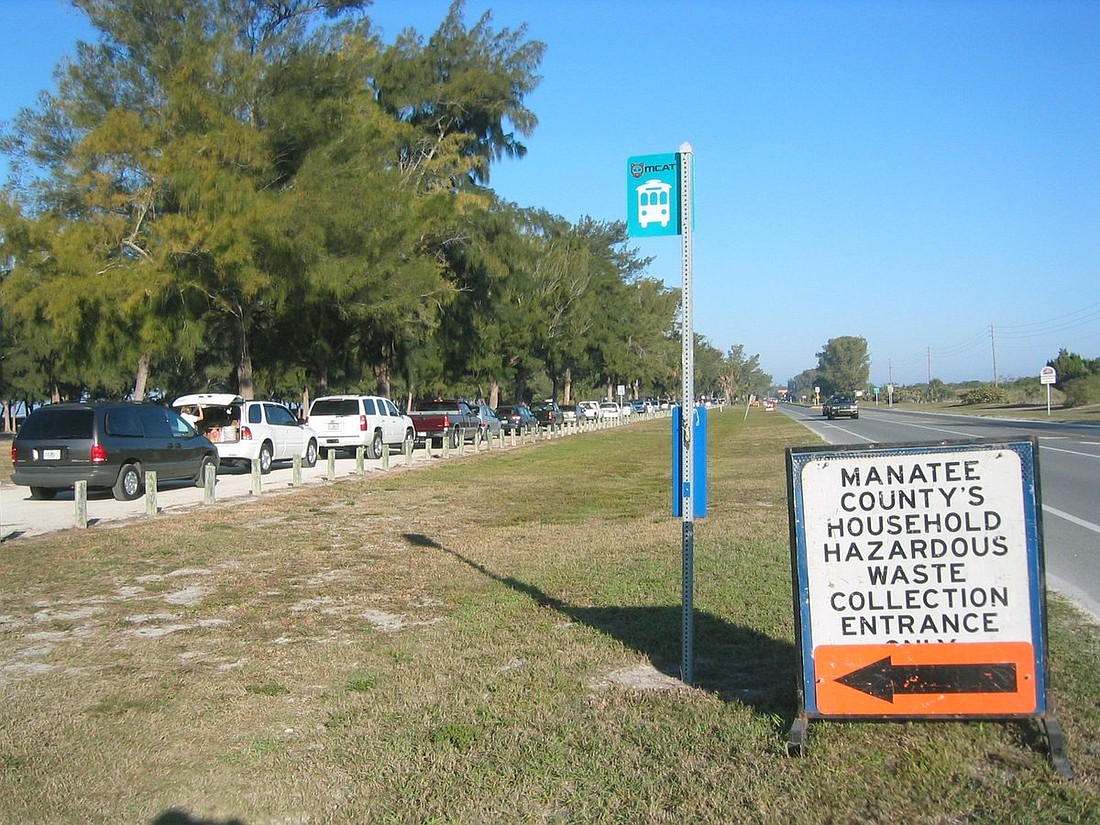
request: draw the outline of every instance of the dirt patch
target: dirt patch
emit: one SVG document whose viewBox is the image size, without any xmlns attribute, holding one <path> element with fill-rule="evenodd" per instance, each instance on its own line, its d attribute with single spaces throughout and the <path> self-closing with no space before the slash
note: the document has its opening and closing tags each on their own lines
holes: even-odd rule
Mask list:
<svg viewBox="0 0 1100 825">
<path fill-rule="evenodd" d="M 690 688 L 679 679 L 663 673 L 649 663 L 615 670 L 602 679 L 593 682 L 591 687 L 595 690 L 605 690 L 611 688 L 624 688 L 641 691 L 673 691 Z"/>
</svg>

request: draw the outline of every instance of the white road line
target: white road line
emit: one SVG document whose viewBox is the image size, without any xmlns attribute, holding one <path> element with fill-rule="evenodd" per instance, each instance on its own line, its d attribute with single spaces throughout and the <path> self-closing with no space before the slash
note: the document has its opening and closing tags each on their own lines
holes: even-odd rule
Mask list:
<svg viewBox="0 0 1100 825">
<path fill-rule="evenodd" d="M 1092 453 L 1088 453 L 1051 447 L 1044 445 L 1040 445 L 1041 449 L 1057 452 L 1065 453 L 1078 456 L 1096 459 L 1100 458 L 1100 455 Z"/>
<path fill-rule="evenodd" d="M 1074 524 L 1100 534 L 1100 526 L 1059 510 L 1048 505 L 1043 505 L 1043 511 L 1050 514 L 1068 521 Z"/>
</svg>

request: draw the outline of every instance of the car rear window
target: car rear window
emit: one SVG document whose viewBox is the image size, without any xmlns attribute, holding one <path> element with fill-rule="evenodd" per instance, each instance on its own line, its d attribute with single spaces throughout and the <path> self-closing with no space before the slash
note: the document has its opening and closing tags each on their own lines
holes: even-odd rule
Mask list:
<svg viewBox="0 0 1100 825">
<path fill-rule="evenodd" d="M 358 402 L 354 399 L 320 399 L 315 401 L 311 409 L 310 416 L 351 416 L 358 415 Z"/>
<path fill-rule="evenodd" d="M 21 439 L 91 439 L 93 435 L 94 410 L 90 409 L 53 409 L 45 407 L 32 412 L 21 426 L 18 435 Z"/>
<path fill-rule="evenodd" d="M 457 405 L 455 402 L 437 401 L 424 401 L 418 403 L 416 409 L 420 411 L 429 412 L 448 412 L 457 409 Z"/>
</svg>

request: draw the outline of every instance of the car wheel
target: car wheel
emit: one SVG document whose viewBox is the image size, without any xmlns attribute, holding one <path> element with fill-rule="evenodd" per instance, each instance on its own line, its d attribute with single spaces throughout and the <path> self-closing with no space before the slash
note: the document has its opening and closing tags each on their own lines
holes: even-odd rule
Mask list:
<svg viewBox="0 0 1100 825">
<path fill-rule="evenodd" d="M 449 438 L 451 449 L 458 449 L 462 440 L 462 436 L 458 426 L 451 431 Z"/>
<path fill-rule="evenodd" d="M 367 457 L 371 459 L 380 459 L 382 455 L 383 440 L 381 430 L 375 430 L 367 451 Z"/>
<path fill-rule="evenodd" d="M 58 491 L 56 488 L 50 488 L 33 486 L 29 488 L 32 499 L 37 500 L 50 500 L 54 499 Z"/>
<path fill-rule="evenodd" d="M 132 501 L 140 496 L 142 489 L 142 475 L 140 465 L 130 463 L 122 466 L 115 483 L 112 488 L 112 494 L 115 499 L 121 501 Z"/>
<path fill-rule="evenodd" d="M 314 467 L 317 463 L 319 452 L 318 446 L 316 441 L 312 439 L 308 442 L 303 462 L 304 466 L 310 468 Z"/>
<path fill-rule="evenodd" d="M 858 419 L 859 417 L 858 412 L 857 414 L 853 414 L 852 417 L 854 419 Z"/>
<path fill-rule="evenodd" d="M 215 467 L 213 459 L 209 456 L 204 456 L 200 464 L 199 470 L 194 480 L 194 487 L 203 488 L 205 484 L 206 467 Z"/>
<path fill-rule="evenodd" d="M 261 474 L 269 474 L 272 468 L 273 456 L 273 450 L 272 445 L 268 442 L 264 442 L 261 446 L 258 457 L 259 461 Z"/>
</svg>

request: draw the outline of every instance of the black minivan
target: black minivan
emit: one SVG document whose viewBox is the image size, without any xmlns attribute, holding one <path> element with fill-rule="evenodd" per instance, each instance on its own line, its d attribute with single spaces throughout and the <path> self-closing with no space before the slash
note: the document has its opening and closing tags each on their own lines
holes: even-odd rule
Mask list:
<svg viewBox="0 0 1100 825">
<path fill-rule="evenodd" d="M 201 487 L 207 466 L 218 466 L 218 454 L 213 444 L 173 410 L 147 403 L 121 402 L 54 403 L 33 410 L 20 427 L 12 444 L 13 483 L 30 487 L 32 499 L 51 500 L 59 490 L 72 488 L 77 481 L 86 480 L 89 489 L 110 489 L 116 499 L 128 502 L 142 495 L 145 470 L 156 470 L 158 481 L 186 479 Z"/>
</svg>

